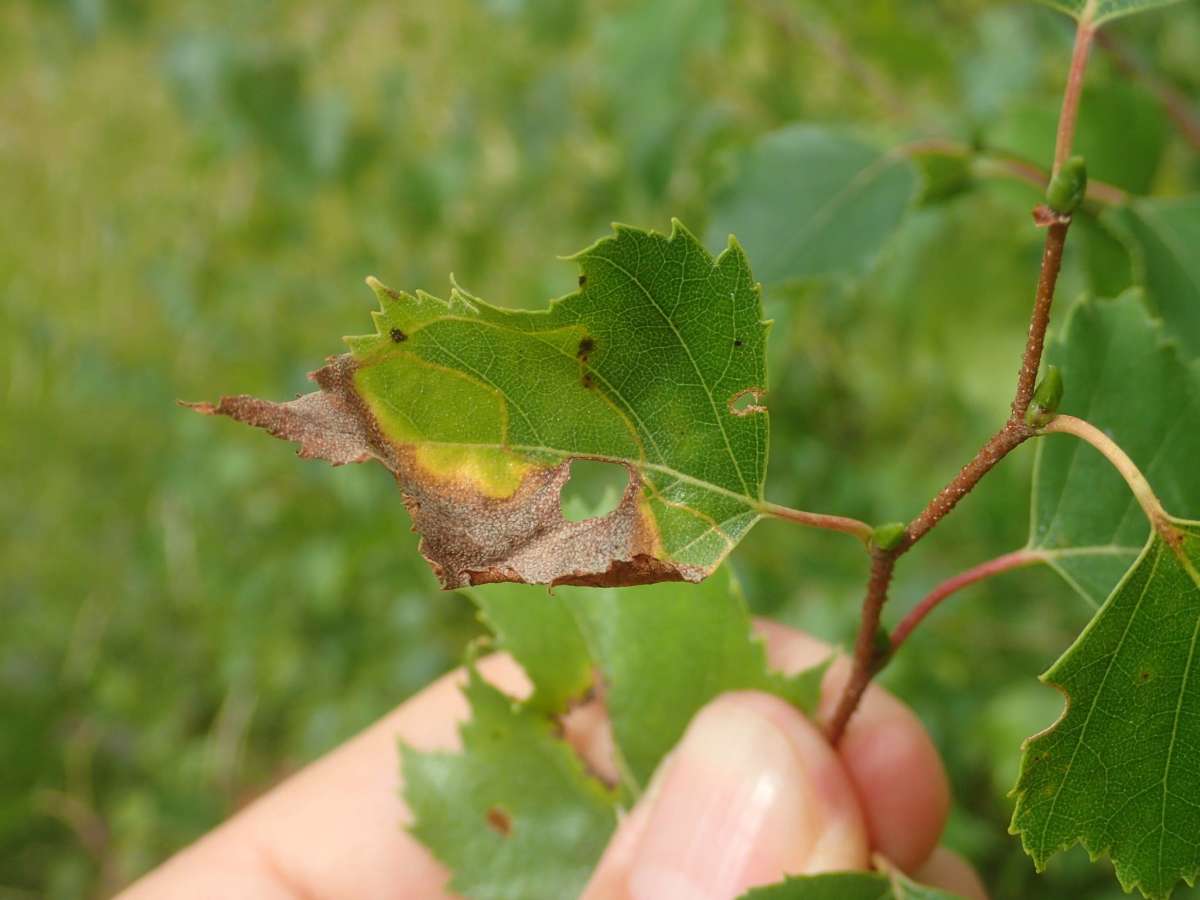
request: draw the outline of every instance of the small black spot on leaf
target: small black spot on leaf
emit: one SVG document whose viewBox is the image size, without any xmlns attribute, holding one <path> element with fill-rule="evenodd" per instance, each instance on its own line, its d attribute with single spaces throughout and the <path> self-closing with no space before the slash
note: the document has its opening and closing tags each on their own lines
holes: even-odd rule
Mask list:
<svg viewBox="0 0 1200 900">
<path fill-rule="evenodd" d="M 394 326 L 390 331 L 391 340 L 395 343 L 401 343 L 407 339 L 407 335 L 400 329 Z"/>
<path fill-rule="evenodd" d="M 740 339 L 735 339 L 733 343 L 735 347 L 739 348 L 743 346 L 743 341 Z"/>
<path fill-rule="evenodd" d="M 578 285 L 581 287 L 585 287 L 587 280 L 587 276 L 584 274 L 580 274 L 578 277 Z"/>
<path fill-rule="evenodd" d="M 582 386 L 586 389 L 591 389 L 593 386 L 593 379 L 590 372 L 585 371 L 582 376 L 581 381 Z"/>
<path fill-rule="evenodd" d="M 585 360 L 595 347 L 595 342 L 593 338 L 589 337 L 585 337 L 580 340 L 577 353 L 578 358 Z"/>
</svg>

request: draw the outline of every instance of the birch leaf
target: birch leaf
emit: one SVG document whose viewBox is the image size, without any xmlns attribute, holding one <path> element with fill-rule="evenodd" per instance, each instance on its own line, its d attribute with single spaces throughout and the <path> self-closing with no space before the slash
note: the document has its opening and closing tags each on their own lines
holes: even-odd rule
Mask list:
<svg viewBox="0 0 1200 900">
<path fill-rule="evenodd" d="M 1092 856 L 1109 855 L 1122 886 L 1156 900 L 1169 897 L 1180 879 L 1192 885 L 1200 871 L 1200 641 L 1200 522 L 1175 522 L 1182 540 L 1174 548 L 1156 534 L 1096 617 L 1042 679 L 1063 691 L 1067 706 L 1058 723 L 1025 743 L 1011 827 L 1041 870 L 1050 856 L 1079 842 Z"/>
<path fill-rule="evenodd" d="M 1168 509 L 1200 509 L 1200 428 L 1200 371 L 1182 362 L 1175 346 L 1165 339 L 1161 324 L 1149 316 L 1137 291 L 1131 291 L 1116 300 L 1087 300 L 1072 308 L 1061 337 L 1049 346 L 1046 360 L 1060 367 L 1066 388 L 1060 411 L 1083 417 L 1113 437 L 1141 468 Z M 1038 440 L 1029 549 L 1038 551 L 1091 605 L 1098 608 L 1140 552 L 1149 530 L 1145 517 L 1122 478 L 1100 454 L 1083 442 L 1062 436 L 1048 436 Z"/>
<path fill-rule="evenodd" d="M 766 322 L 762 319 L 760 291 L 735 240 L 715 259 L 677 221 L 669 237 L 624 226 L 574 257 L 580 269 L 579 290 L 537 312 L 502 310 L 454 286 L 448 301 L 393 291 L 371 280 L 381 303 L 374 334 L 346 339 L 351 350 L 310 375 L 320 390 L 281 404 L 240 395 L 193 407 L 201 412 L 226 415 L 300 444 L 300 455 L 339 464 L 377 459 L 395 474 L 427 557 L 445 588 L 500 581 L 555 584 L 624 585 L 670 580 L 699 581 L 715 568 L 760 516 L 769 424 L 764 406 Z M 597 460 L 625 468 L 629 480 L 614 512 L 579 522 L 566 521 L 560 510 L 560 493 L 575 459 Z"/>
</svg>

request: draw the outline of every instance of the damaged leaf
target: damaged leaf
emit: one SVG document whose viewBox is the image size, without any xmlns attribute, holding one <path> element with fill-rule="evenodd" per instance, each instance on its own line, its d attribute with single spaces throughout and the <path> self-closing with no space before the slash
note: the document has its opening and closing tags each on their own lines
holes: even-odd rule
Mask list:
<svg viewBox="0 0 1200 900">
<path fill-rule="evenodd" d="M 499 692 L 471 669 L 464 691 L 471 708 L 471 718 L 461 726 L 463 752 L 420 752 L 406 745 L 400 748 L 406 801 L 414 816 L 409 830 L 453 872 L 450 887 L 463 896 L 499 900 L 543 900 L 579 896 L 618 821 L 612 792 L 586 772 L 574 750 L 558 736 L 553 720 Z"/>
<path fill-rule="evenodd" d="M 581 270 L 580 289 L 536 313 L 496 308 L 454 286 L 447 302 L 424 293 L 402 294 L 369 280 L 380 301 L 375 334 L 347 339 L 350 351 L 310 375 L 321 390 L 281 404 L 240 395 L 192 407 L 203 413 L 226 415 L 300 444 L 300 456 L 341 464 L 377 459 L 395 473 L 423 550 L 445 588 L 501 581 L 550 584 L 627 585 L 669 580 L 699 581 L 711 572 L 760 516 L 769 424 L 764 403 L 766 334 L 758 286 L 736 240 L 715 259 L 676 221 L 669 237 L 624 226 L 574 257 Z M 629 480 L 614 512 L 574 523 L 561 515 L 560 494 L 575 458 L 622 465 Z"/>
</svg>

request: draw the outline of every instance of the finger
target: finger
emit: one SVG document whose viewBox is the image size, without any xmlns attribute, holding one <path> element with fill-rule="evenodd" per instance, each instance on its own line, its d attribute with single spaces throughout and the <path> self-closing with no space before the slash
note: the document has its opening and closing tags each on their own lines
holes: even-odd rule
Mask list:
<svg viewBox="0 0 1200 900">
<path fill-rule="evenodd" d="M 932 854 L 923 866 L 913 873 L 913 877 L 922 884 L 940 888 L 966 900 L 988 900 L 987 892 L 977 872 L 965 859 L 955 852 L 940 846 Z"/>
<path fill-rule="evenodd" d="M 938 752 L 918 719 L 908 708 L 881 688 L 870 686 L 856 714 L 851 719 L 837 749 L 860 798 L 872 848 L 906 871 L 913 871 L 927 859 L 937 845 L 949 811 L 950 795 L 947 777 Z M 771 664 L 786 672 L 800 671 L 827 659 L 831 648 L 813 637 L 762 619 L 755 626 L 765 639 Z M 819 718 L 825 720 L 831 715 L 850 672 L 850 660 L 840 656 L 830 668 L 823 681 Z"/>
<path fill-rule="evenodd" d="M 868 862 L 866 833 L 852 785 L 837 757 L 816 727 L 780 699 L 757 693 L 735 693 L 721 696 L 696 715 L 676 749 L 663 761 L 648 790 L 620 826 L 584 895 L 587 900 L 726 900 L 754 886 L 778 881 L 784 875 L 861 868 Z"/>
<path fill-rule="evenodd" d="M 397 739 L 420 750 L 446 750 L 458 747 L 458 724 L 468 717 L 468 705 L 460 690 L 466 673 L 456 669 L 345 744 L 284 782 L 219 828 L 167 862 L 121 895 L 126 899 L 171 897 L 178 900 L 219 896 L 254 896 L 269 900 L 307 896 L 342 898 L 397 896 L 428 898 L 450 897 L 443 889 L 447 871 L 402 826 L 409 818 L 401 798 L 402 780 L 397 755 Z M 477 667 L 487 680 L 513 696 L 528 696 L 529 683 L 521 669 L 505 654 L 483 659 Z"/>
</svg>

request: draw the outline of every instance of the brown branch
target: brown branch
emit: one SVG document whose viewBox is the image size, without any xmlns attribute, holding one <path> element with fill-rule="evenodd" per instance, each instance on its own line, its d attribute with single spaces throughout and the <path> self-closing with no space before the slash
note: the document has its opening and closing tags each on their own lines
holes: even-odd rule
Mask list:
<svg viewBox="0 0 1200 900">
<path fill-rule="evenodd" d="M 903 551 L 907 551 L 937 525 L 975 486 L 999 461 L 1034 434 L 1022 421 L 1010 420 L 984 444 L 976 454 L 912 521 L 907 528 Z"/>
<path fill-rule="evenodd" d="M 1033 313 L 1012 409 L 1010 424 L 1015 421 L 1023 422 L 1023 418 L 1033 394 L 1040 362 L 1056 284 L 1061 265 L 1067 232 L 1070 223 L 1069 219 L 1050 224 L 1047 231 Z"/>
<path fill-rule="evenodd" d="M 877 549 L 872 552 L 871 572 L 866 595 L 863 602 L 860 627 L 857 635 L 852 672 L 833 715 L 825 728 L 831 743 L 836 744 L 844 733 L 846 727 L 857 707 L 876 669 L 876 639 L 897 555 L 896 551 L 882 551 Z"/>
<path fill-rule="evenodd" d="M 1078 111 L 1087 59 L 1096 28 L 1091 22 L 1096 3 L 1092 0 L 1086 6 L 1078 22 L 1073 53 L 1059 119 L 1052 175 L 1057 172 L 1070 155 L 1078 116 Z"/>
<path fill-rule="evenodd" d="M 851 673 L 826 732 L 831 743 L 838 744 L 868 685 L 881 666 L 875 644 L 896 560 L 935 527 L 996 464 L 1015 448 L 1036 433 L 1023 419 L 1033 396 L 1070 219 L 1041 206 L 1033 212 L 1036 223 L 1048 226 L 1028 335 L 1010 416 L 1005 424 L 907 526 L 903 541 L 893 551 L 873 551 L 871 574 L 863 604 Z M 1058 128 L 1054 173 L 1070 155 L 1088 51 L 1095 31 L 1091 18 L 1095 3 L 1091 0 L 1080 20 Z"/>
</svg>

